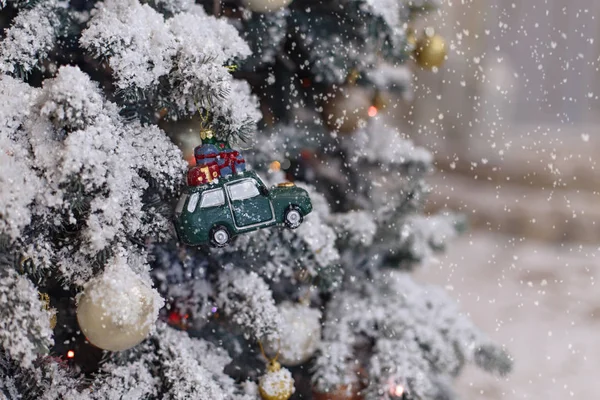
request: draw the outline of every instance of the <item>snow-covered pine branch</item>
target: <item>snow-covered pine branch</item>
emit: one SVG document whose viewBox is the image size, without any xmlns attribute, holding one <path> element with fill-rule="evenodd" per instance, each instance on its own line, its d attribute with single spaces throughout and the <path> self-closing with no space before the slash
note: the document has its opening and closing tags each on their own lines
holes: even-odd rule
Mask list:
<svg viewBox="0 0 600 400">
<path fill-rule="evenodd" d="M 339 247 L 356 249 L 359 246 L 365 248 L 373 244 L 373 242 L 377 228 L 376 224 L 371 213 L 363 210 L 356 210 L 343 213 L 335 213 L 330 216 L 329 220 L 333 225 L 339 240 Z"/>
<path fill-rule="evenodd" d="M 56 8 L 58 3 L 54 0 L 39 1 L 33 8 L 22 10 L 15 18 L 11 26 L 5 33 L 5 37 L 0 43 L 0 73 L 9 74 L 16 76 L 27 76 L 33 69 L 41 66 L 41 64 L 55 45 L 59 32 L 59 20 Z"/>
<path fill-rule="evenodd" d="M 6 122 L 0 129 L 0 140 L 4 150 L 0 155 L 0 163 L 13 173 L 0 177 L 0 232 L 18 243 L 22 253 L 32 258 L 36 264 L 55 267 L 61 278 L 71 283 L 82 284 L 94 274 L 93 260 L 99 252 L 117 245 L 130 249 L 132 254 L 139 252 L 132 247 L 132 242 L 151 237 L 165 237 L 169 228 L 168 221 L 160 214 L 145 206 L 142 197 L 148 187 L 147 179 L 159 181 L 164 192 L 174 191 L 179 183 L 185 168 L 180 152 L 158 128 L 125 121 L 120 117 L 116 106 L 104 100 L 98 88 L 87 75 L 75 67 L 62 67 L 55 78 L 46 80 L 42 89 L 34 89 L 7 76 L 0 79 L 0 93 L 4 105 L 1 117 Z M 55 234 L 69 235 L 69 243 L 56 240 Z M 77 251 L 73 251 L 69 244 L 77 243 Z"/>
<path fill-rule="evenodd" d="M 0 351 L 0 397 L 9 400 L 35 399 L 44 400 L 93 400 L 83 378 L 77 376 L 76 372 L 71 369 L 63 362 L 56 358 L 48 356 L 37 359 L 33 365 L 24 369 Z"/>
<path fill-rule="evenodd" d="M 217 300 L 218 307 L 236 324 L 243 328 L 246 335 L 255 339 L 261 340 L 265 338 L 277 338 L 282 321 L 272 296 L 271 290 L 261 277 L 255 272 L 244 272 L 230 265 L 225 267 L 219 278 Z"/>
<path fill-rule="evenodd" d="M 0 266 L 0 312 L 0 345 L 5 352 L 22 367 L 30 368 L 36 359 L 47 352 L 54 342 L 50 325 L 50 313 L 44 309 L 44 305 L 40 299 L 39 294 L 32 282 L 10 269 Z"/>
<path fill-rule="evenodd" d="M 359 343 L 359 337 L 344 314 L 336 313 L 335 316 L 328 316 L 324 323 L 322 338 L 314 364 L 312 380 L 318 390 L 326 392 L 347 385 L 358 385 L 357 369 L 361 366 L 356 364 L 357 358 L 353 347 Z M 336 310 L 345 299 L 351 307 L 360 307 L 365 302 L 352 294 L 344 299 L 340 296 L 334 296 L 327 310 Z"/>
<path fill-rule="evenodd" d="M 392 169 L 408 169 L 412 172 L 416 172 L 418 176 L 423 176 L 432 170 L 433 156 L 427 149 L 416 145 L 410 140 L 402 137 L 401 133 L 395 128 L 388 125 L 382 120 L 376 119 L 370 121 L 369 129 L 360 129 L 353 135 L 349 137 L 342 137 L 341 145 L 347 154 L 350 163 L 366 163 Z"/>
<path fill-rule="evenodd" d="M 209 266 L 208 260 L 188 255 L 185 249 L 180 248 L 177 244 L 172 242 L 158 245 L 152 251 L 153 260 L 151 273 L 158 290 L 164 298 L 169 299 L 169 311 L 178 313 L 182 317 L 187 316 L 192 321 L 195 328 L 202 326 L 207 321 L 214 303 L 214 288 L 212 283 L 208 278 L 207 273 Z"/>
<path fill-rule="evenodd" d="M 2 76 L 0 80 L 0 97 L 3 105 L 0 114 L 0 163 L 0 170 L 4 173 L 0 174 L 0 233 L 7 236 L 12 240 L 19 238 L 23 229 L 31 222 L 32 214 L 31 205 L 43 188 L 42 178 L 37 176 L 30 161 L 28 138 L 20 132 L 30 115 L 32 104 L 38 94 L 38 90 L 8 76 Z"/>
<path fill-rule="evenodd" d="M 163 399 L 174 400 L 184 400 L 193 398 L 200 400 L 228 400 L 234 398 L 235 385 L 232 379 L 223 372 L 224 367 L 229 363 L 230 359 L 225 351 L 204 341 L 191 338 L 184 332 L 178 331 L 160 324 L 155 337 L 157 347 L 155 351 L 160 359 L 160 376 L 167 390 L 163 394 Z M 151 358 L 154 353 L 150 353 Z"/>
<path fill-rule="evenodd" d="M 207 15 L 200 6 L 179 7 L 188 11 L 176 13 L 167 19 L 148 5 L 135 0 L 108 0 L 98 3 L 88 27 L 82 33 L 81 44 L 96 57 L 107 60 L 115 79 L 115 84 L 120 91 L 136 97 L 135 93 L 141 93 L 134 100 L 149 100 L 154 111 L 165 107 L 168 117 L 176 119 L 180 116 L 190 116 L 197 112 L 198 105 L 210 111 L 217 136 L 234 144 L 236 140 L 247 139 L 260 117 L 255 98 L 251 95 L 248 83 L 232 79 L 227 64 L 251 54 L 248 46 L 239 36 L 235 28 L 224 20 Z"/>
<path fill-rule="evenodd" d="M 463 228 L 465 224 L 464 217 L 451 212 L 444 212 L 439 214 L 430 216 L 416 215 L 411 215 L 403 221 L 398 232 L 399 243 L 398 251 L 406 255 L 406 260 L 414 262 L 426 262 L 432 258 L 435 252 L 443 251 L 449 241 L 456 237 Z"/>
<path fill-rule="evenodd" d="M 118 355 L 113 357 L 103 364 L 99 372 L 92 383 L 91 389 L 89 393 L 91 398 L 100 400 L 123 397 L 132 400 L 141 400 L 158 396 L 161 390 L 161 380 L 159 375 L 155 373 L 155 364 L 159 358 L 154 354 L 155 348 L 150 341 L 145 341 L 135 348 L 134 354 Z"/>
<path fill-rule="evenodd" d="M 375 342 L 374 353 L 367 361 L 371 377 L 368 399 L 376 399 L 377 395 L 388 391 L 390 381 L 404 386 L 416 398 L 435 398 L 438 383 L 453 378 L 462 368 L 464 362 L 474 361 L 489 371 L 504 374 L 510 370 L 510 361 L 503 350 L 490 343 L 457 308 L 451 300 L 441 289 L 431 286 L 419 286 L 406 273 L 382 270 L 372 282 L 366 281 L 361 284 L 362 288 L 349 289 L 336 293 L 334 299 L 328 304 L 324 340 L 326 344 L 316 364 L 316 382 L 321 390 L 337 386 L 343 381 L 350 379 L 347 365 L 348 351 L 361 343 L 359 337 L 366 338 Z M 330 349 L 342 348 L 341 355 L 334 358 L 329 357 Z M 330 359 L 329 365 L 323 357 Z"/>
<path fill-rule="evenodd" d="M 225 367 L 232 361 L 225 351 L 206 341 L 192 338 L 185 332 L 177 331 L 163 324 L 159 323 L 154 334 L 139 345 L 127 351 L 111 353 L 91 380 L 85 380 L 74 377 L 74 371 L 56 360 L 48 357 L 39 359 L 28 369 L 22 368 L 0 354 L 0 394 L 6 394 L 10 400 L 26 398 L 46 400 L 103 400 L 121 398 L 132 400 L 141 400 L 151 398 L 175 400 L 183 400 L 192 398 L 200 400 L 254 400 L 224 372 Z"/>
<path fill-rule="evenodd" d="M 150 5 L 150 6 L 163 14 L 168 17 L 178 13 L 185 12 L 190 10 L 196 7 L 195 0 L 148 0 L 144 2 Z"/>
</svg>

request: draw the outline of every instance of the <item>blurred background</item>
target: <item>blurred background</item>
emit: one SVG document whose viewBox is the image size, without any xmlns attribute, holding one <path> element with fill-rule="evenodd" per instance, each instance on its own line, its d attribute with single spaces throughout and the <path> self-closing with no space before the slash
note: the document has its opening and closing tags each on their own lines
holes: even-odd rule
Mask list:
<svg viewBox="0 0 600 400">
<path fill-rule="evenodd" d="M 600 381 L 595 377 L 600 370 L 600 292 L 595 284 L 600 278 L 600 262 L 597 257 L 600 238 L 600 175 L 597 168 L 599 133 L 600 1 L 594 0 L 444 0 L 442 8 L 422 22 L 436 27 L 451 45 L 447 62 L 437 73 L 416 69 L 413 100 L 391 111 L 406 134 L 434 152 L 438 170 L 431 179 L 430 211 L 446 207 L 464 212 L 470 220 L 471 230 L 450 247 L 445 255 L 419 272 L 418 279 L 447 287 L 475 323 L 515 355 L 515 372 L 506 379 L 497 379 L 469 369 L 460 379 L 459 391 L 465 399 L 598 399 Z"/>
</svg>

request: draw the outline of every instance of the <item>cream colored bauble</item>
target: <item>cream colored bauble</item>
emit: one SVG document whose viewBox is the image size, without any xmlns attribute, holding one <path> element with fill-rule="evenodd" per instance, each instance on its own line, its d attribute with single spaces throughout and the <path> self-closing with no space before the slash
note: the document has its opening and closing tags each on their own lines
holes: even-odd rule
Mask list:
<svg viewBox="0 0 600 400">
<path fill-rule="evenodd" d="M 288 6 L 293 0 L 242 0 L 245 6 L 252 11 L 262 13 L 274 12 Z"/>
<path fill-rule="evenodd" d="M 158 310 L 163 306 L 163 301 L 159 294 L 146 282 L 133 272 L 124 259 L 117 257 L 105 270 L 101 275 L 94 278 L 85 284 L 83 292 L 78 298 L 77 307 L 77 317 L 80 328 L 89 342 L 98 347 L 106 350 L 117 351 L 128 349 L 144 340 L 154 326 L 158 316 Z"/>
<path fill-rule="evenodd" d="M 321 340 L 321 312 L 306 305 L 301 303 L 283 302 L 278 307 L 279 312 L 283 322 L 280 331 L 280 340 L 271 339 L 266 342 L 265 349 L 268 354 L 274 357 L 279 349 L 278 361 L 287 366 L 297 366 L 309 360 L 316 350 Z"/>
<path fill-rule="evenodd" d="M 335 90 L 330 90 L 327 95 L 323 103 L 322 119 L 327 128 L 331 131 L 336 131 L 342 133 L 350 133 L 354 131 L 366 122 L 369 118 L 369 109 L 372 105 L 373 95 L 372 91 L 366 88 L 355 85 L 347 84 Z"/>
<path fill-rule="evenodd" d="M 263 400 L 288 400 L 295 391 L 294 382 L 290 371 L 284 368 L 276 361 L 270 361 L 267 367 L 267 372 L 259 379 L 259 392 Z"/>
</svg>

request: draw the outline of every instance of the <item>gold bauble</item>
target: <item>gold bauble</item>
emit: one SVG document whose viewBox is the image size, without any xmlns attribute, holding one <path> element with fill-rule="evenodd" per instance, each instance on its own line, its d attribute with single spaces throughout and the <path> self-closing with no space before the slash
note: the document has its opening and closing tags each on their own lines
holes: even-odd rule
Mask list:
<svg viewBox="0 0 600 400">
<path fill-rule="evenodd" d="M 280 364 L 276 361 L 271 361 L 268 365 L 266 374 L 261 377 L 259 381 L 259 391 L 260 395 L 263 400 L 288 400 L 295 391 L 294 382 L 290 371 L 285 368 L 282 368 Z"/>
<path fill-rule="evenodd" d="M 447 47 L 445 39 L 441 35 L 435 34 L 430 36 L 425 34 L 417 40 L 413 53 L 416 61 L 419 66 L 430 69 L 442 66 L 445 61 L 447 53 Z"/>
<path fill-rule="evenodd" d="M 329 91 L 323 104 L 322 118 L 324 123 L 330 131 L 336 131 L 342 133 L 350 133 L 354 131 L 362 125 L 365 124 L 369 117 L 369 107 L 371 107 L 373 96 L 371 91 L 365 88 L 358 86 L 349 84 L 339 87 L 338 89 Z"/>
<path fill-rule="evenodd" d="M 302 364 L 311 358 L 321 341 L 321 324 L 320 322 L 321 312 L 302 303 L 294 303 L 286 301 L 281 303 L 278 307 L 278 310 L 283 322 L 280 333 L 280 338 L 266 341 L 265 346 L 266 353 L 272 356 L 278 355 L 278 361 L 287 366 L 296 366 Z"/>
<path fill-rule="evenodd" d="M 87 340 L 92 344 L 105 350 L 118 351 L 128 349 L 139 343 L 147 337 L 158 316 L 158 310 L 163 305 L 158 293 L 154 290 L 127 266 L 122 263 L 117 263 L 107 267 L 101 275 L 92 279 L 84 286 L 84 290 L 77 303 L 77 319 L 80 327 Z"/>
</svg>

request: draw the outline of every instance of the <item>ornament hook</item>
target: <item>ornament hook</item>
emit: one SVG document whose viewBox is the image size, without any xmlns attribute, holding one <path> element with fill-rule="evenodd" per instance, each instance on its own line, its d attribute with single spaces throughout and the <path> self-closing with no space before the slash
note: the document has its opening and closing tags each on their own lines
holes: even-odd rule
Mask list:
<svg viewBox="0 0 600 400">
<path fill-rule="evenodd" d="M 210 126 L 208 122 L 210 118 L 210 114 L 207 109 L 204 113 L 196 100 L 195 105 L 198 111 L 200 119 L 200 137 L 202 141 L 209 140 L 214 138 L 214 133 Z"/>
<path fill-rule="evenodd" d="M 261 340 L 258 340 L 259 348 L 260 346 L 261 353 L 266 360 L 267 360 L 269 365 L 275 365 L 280 354 L 281 346 L 281 339 L 279 336 L 278 341 L 277 352 L 273 358 L 269 358 L 266 353 L 265 351 Z"/>
</svg>

